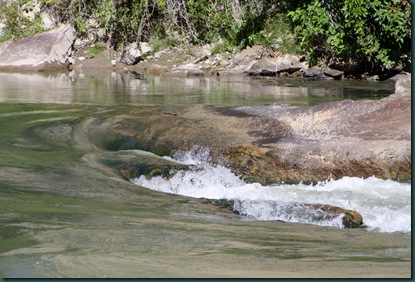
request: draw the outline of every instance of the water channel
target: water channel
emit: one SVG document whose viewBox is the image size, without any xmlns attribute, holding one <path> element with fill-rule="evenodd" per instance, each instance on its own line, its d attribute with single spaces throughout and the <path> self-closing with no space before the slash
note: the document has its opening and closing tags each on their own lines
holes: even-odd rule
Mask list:
<svg viewBox="0 0 415 282">
<path fill-rule="evenodd" d="M 196 105 L 229 106 L 254 106 L 277 103 L 300 107 L 347 99 L 382 99 L 394 92 L 394 82 L 344 81 L 307 81 L 301 78 L 285 79 L 241 76 L 217 77 L 191 77 L 147 76 L 131 73 L 102 72 L 89 75 L 74 73 L 0 73 L 0 219 L 2 226 L 0 233 L 0 276 L 6 277 L 291 277 L 409 277 L 411 272 L 410 185 L 389 180 L 348 178 L 320 183 L 315 190 L 305 184 L 268 187 L 254 184 L 246 185 L 224 168 L 219 170 L 193 155 L 176 159 L 204 165 L 205 174 L 189 176 L 200 181 L 196 189 L 185 174 L 169 182 L 155 178 L 153 182 L 142 178 L 129 182 L 116 175 L 93 167 L 86 161 L 88 154 L 98 152 L 100 148 L 72 146 L 64 127 L 52 127 L 63 122 L 74 123 L 109 109 L 136 109 L 146 107 L 186 107 Z M 366 213 L 370 229 L 343 229 L 335 223 L 317 225 L 297 218 L 287 218 L 283 211 L 275 216 L 273 205 L 279 200 L 321 201 L 322 197 L 338 205 L 347 205 L 347 199 L 352 208 Z M 213 205 L 206 204 L 201 197 L 208 198 L 238 197 L 243 200 L 241 207 L 247 216 L 237 215 Z M 62 137 L 51 140 L 38 132 L 49 132 Z"/>
</svg>

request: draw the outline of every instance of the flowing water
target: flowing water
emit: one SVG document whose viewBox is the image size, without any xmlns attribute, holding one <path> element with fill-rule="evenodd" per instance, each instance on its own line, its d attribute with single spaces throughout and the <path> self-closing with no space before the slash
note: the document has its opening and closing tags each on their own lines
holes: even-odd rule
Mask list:
<svg viewBox="0 0 415 282">
<path fill-rule="evenodd" d="M 304 207 L 295 204 L 302 203 L 316 204 L 323 203 L 359 211 L 362 215 L 368 230 L 383 232 L 411 232 L 411 185 L 390 180 L 382 180 L 375 177 L 364 179 L 353 177 L 344 177 L 338 180 L 328 180 L 315 185 L 293 184 L 285 184 L 266 186 L 256 183 L 247 184 L 227 168 L 219 165 L 212 165 L 209 161 L 209 148 L 195 148 L 187 152 L 177 152 L 173 160 L 192 166 L 190 170 L 175 172 L 174 176 L 167 180 L 159 176 L 148 179 L 144 176 L 132 179 L 133 183 L 155 190 L 163 192 L 201 198 L 236 200 L 234 209 L 240 213 L 254 219 L 263 220 L 281 220 L 291 222 L 297 222 L 330 226 L 342 227 L 341 216 L 331 220 L 322 221 L 318 220 Z"/>
<path fill-rule="evenodd" d="M 37 135 L 37 129 L 63 122 L 76 122 L 88 116 L 90 109 L 127 105 L 131 107 L 208 105 L 227 106 L 254 106 L 278 102 L 300 107 L 346 99 L 380 99 L 391 94 L 394 88 L 393 82 L 307 81 L 300 79 L 272 79 L 241 76 L 223 77 L 160 77 L 102 72 L 89 75 L 70 73 L 51 74 L 0 73 L 0 224 L 0 276 L 7 277 L 410 277 L 411 193 L 410 184 L 372 178 L 364 179 L 346 177 L 311 185 L 304 184 L 263 186 L 256 183 L 247 184 L 224 167 L 213 166 L 206 157 L 207 149 L 201 151 L 179 152 L 174 156 L 174 161 L 192 165 L 192 170 L 178 172 L 169 181 L 156 177 L 150 180 L 140 177 L 129 182 L 91 167 L 85 161 L 89 153 L 96 153 L 96 149 L 73 148 L 62 131 L 61 140 L 51 141 Z M 360 211 L 368 228 L 364 230 L 341 229 L 339 219 L 323 222 L 313 222 L 300 207 L 296 210 L 295 203 L 323 203 Z M 205 203 L 199 198 L 233 199 L 239 216 Z M 144 154 L 132 150 L 130 154 Z"/>
</svg>

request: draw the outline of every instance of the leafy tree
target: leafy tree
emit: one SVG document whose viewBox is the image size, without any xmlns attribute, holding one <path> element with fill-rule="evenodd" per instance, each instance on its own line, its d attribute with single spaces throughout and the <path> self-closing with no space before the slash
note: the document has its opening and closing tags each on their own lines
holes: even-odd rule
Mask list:
<svg viewBox="0 0 415 282">
<path fill-rule="evenodd" d="M 386 1 L 376 0 L 372 1 L 356 0 L 312 0 L 305 3 L 288 14 L 295 24 L 295 32 L 301 36 L 301 48 L 307 52 L 311 64 L 350 63 L 363 65 L 368 72 L 375 72 L 381 70 L 390 70 L 397 66 L 402 55 L 409 55 L 411 47 L 411 37 L 410 2 L 405 0 L 390 0 Z"/>
</svg>

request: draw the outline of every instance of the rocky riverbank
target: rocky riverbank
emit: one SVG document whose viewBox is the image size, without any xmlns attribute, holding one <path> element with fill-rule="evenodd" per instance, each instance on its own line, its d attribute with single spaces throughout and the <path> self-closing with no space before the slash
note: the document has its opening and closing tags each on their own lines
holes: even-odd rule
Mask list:
<svg viewBox="0 0 415 282">
<path fill-rule="evenodd" d="M 116 51 L 102 43 L 95 43 L 86 39 L 82 40 L 76 37 L 74 28 L 68 24 L 47 32 L 13 42 L 8 41 L 0 45 L 0 71 L 64 71 L 73 70 L 79 72 L 88 72 L 103 69 L 108 69 L 118 72 L 134 72 L 142 74 L 186 76 L 215 75 L 246 75 L 276 77 L 302 77 L 313 80 L 336 80 L 354 78 L 376 80 L 389 78 L 391 73 L 369 77 L 365 74 L 353 73 L 354 68 L 342 66 L 337 66 L 333 69 L 326 67 L 308 67 L 306 57 L 301 55 L 279 54 L 259 45 L 249 47 L 238 53 L 214 53 L 211 46 L 191 46 L 169 47 L 159 50 L 155 50 L 147 43 L 138 44 L 134 43 L 127 46 L 121 51 Z M 409 75 L 401 69 L 392 73 Z"/>
</svg>

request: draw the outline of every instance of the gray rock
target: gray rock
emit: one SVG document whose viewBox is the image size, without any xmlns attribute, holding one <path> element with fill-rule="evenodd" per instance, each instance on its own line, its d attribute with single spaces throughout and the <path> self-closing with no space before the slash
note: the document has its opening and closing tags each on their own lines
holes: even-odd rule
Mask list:
<svg viewBox="0 0 415 282">
<path fill-rule="evenodd" d="M 398 99 L 402 97 L 411 97 L 411 79 L 410 75 L 405 75 L 407 76 L 399 76 L 401 77 L 397 79 L 395 85 L 395 93 L 386 98 L 391 99 Z"/>
<path fill-rule="evenodd" d="M 201 70 L 199 66 L 193 63 L 187 63 L 189 64 L 182 65 L 173 69 L 173 73 L 178 74 L 188 75 L 193 76 L 203 75 L 204 74 L 203 70 Z"/>
<path fill-rule="evenodd" d="M 331 77 L 337 80 L 341 79 L 343 77 L 344 73 L 343 71 L 336 70 L 328 68 L 327 68 L 323 70 L 323 74 L 329 77 Z"/>
<path fill-rule="evenodd" d="M 67 66 L 69 64 L 68 60 L 72 53 L 72 46 L 76 38 L 74 28 L 68 24 L 53 30 L 26 38 L 13 42 L 8 41 L 0 46 L 0 69 L 26 69 L 41 70 L 58 68 Z"/>
<path fill-rule="evenodd" d="M 57 22 L 57 20 L 51 15 L 45 12 L 42 12 L 40 15 L 41 18 L 44 26 L 46 29 L 50 29 L 54 27 Z"/>
<path fill-rule="evenodd" d="M 151 47 L 147 44 L 149 43 L 141 42 L 139 47 L 136 42 L 129 44 L 123 51 L 121 56 L 120 61 L 128 65 L 134 65 L 141 61 L 142 60 L 142 56 L 151 52 Z"/>
<path fill-rule="evenodd" d="M 342 71 L 336 70 L 329 68 L 324 68 L 316 66 L 313 66 L 313 67 L 306 69 L 303 70 L 303 77 L 310 78 L 319 79 L 323 79 L 332 78 L 338 80 L 342 78 L 344 74 L 344 72 Z"/>
<path fill-rule="evenodd" d="M 278 75 L 280 73 L 286 73 L 291 74 L 300 70 L 306 67 L 306 64 L 300 61 L 299 57 L 292 55 L 285 55 L 284 57 L 280 57 L 276 59 L 277 71 Z"/>
<path fill-rule="evenodd" d="M 286 64 L 282 63 L 277 66 L 277 73 L 287 73 L 291 74 L 298 71 L 302 69 L 302 67 L 298 65 L 290 64 Z"/>
<path fill-rule="evenodd" d="M 403 72 L 401 73 L 396 75 L 389 78 L 388 80 L 396 81 L 402 79 L 409 79 L 410 81 L 411 77 L 411 73 Z"/>
<path fill-rule="evenodd" d="M 3 36 L 5 32 L 6 28 L 6 24 L 4 22 L 0 22 L 0 36 Z"/>
<path fill-rule="evenodd" d="M 263 59 L 265 60 L 260 60 L 254 63 L 254 64 L 247 70 L 243 72 L 249 75 L 258 75 L 275 76 L 277 73 L 277 65 L 271 61 L 267 60 Z"/>
<path fill-rule="evenodd" d="M 310 78 L 320 78 L 324 76 L 323 71 L 321 67 L 313 66 L 313 67 L 303 70 L 303 77 Z"/>
<path fill-rule="evenodd" d="M 262 46 L 258 45 L 256 45 L 252 47 L 248 47 L 240 52 L 234 56 L 233 60 L 236 65 L 247 65 L 251 63 L 251 62 L 255 60 L 259 60 L 264 56 L 265 50 Z"/>
<path fill-rule="evenodd" d="M 305 67 L 305 64 L 300 63 L 298 57 L 290 55 L 286 55 L 286 56 L 275 59 L 263 59 L 256 62 L 248 69 L 244 73 L 251 75 L 274 76 L 281 73 L 286 73 L 291 74 L 300 70 Z"/>
</svg>

